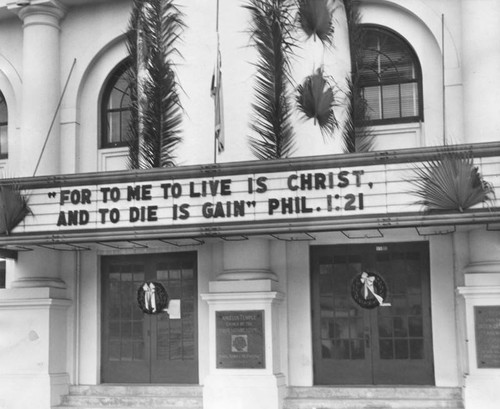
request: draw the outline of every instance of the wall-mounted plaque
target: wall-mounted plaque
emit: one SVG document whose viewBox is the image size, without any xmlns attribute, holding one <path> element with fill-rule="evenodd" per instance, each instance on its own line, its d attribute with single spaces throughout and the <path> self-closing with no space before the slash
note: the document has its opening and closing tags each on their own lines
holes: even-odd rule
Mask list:
<svg viewBox="0 0 500 409">
<path fill-rule="evenodd" d="M 216 311 L 216 350 L 217 368 L 265 368 L 265 342 L 264 333 L 263 310 L 252 310 L 248 311 Z"/>
<path fill-rule="evenodd" d="M 475 329 L 477 356 L 477 364 L 478 368 L 500 368 L 500 306 L 474 306 L 475 320 Z"/>
</svg>

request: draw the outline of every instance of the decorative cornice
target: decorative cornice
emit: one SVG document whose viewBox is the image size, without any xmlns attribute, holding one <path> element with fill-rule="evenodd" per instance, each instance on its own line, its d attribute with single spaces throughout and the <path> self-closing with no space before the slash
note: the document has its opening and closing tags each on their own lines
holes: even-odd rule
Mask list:
<svg viewBox="0 0 500 409">
<path fill-rule="evenodd" d="M 492 296 L 496 297 L 500 296 L 500 286 L 465 286 L 463 287 L 459 287 L 455 290 L 458 294 L 463 296 L 466 298 L 478 298 L 482 299 L 486 297 Z"/>
<path fill-rule="evenodd" d="M 496 261 L 475 262 L 468 265 L 464 268 L 464 274 L 470 274 L 493 273 L 500 273 L 500 260 Z"/>
<path fill-rule="evenodd" d="M 284 294 L 280 292 L 273 291 L 271 292 L 266 291 L 262 292 L 245 292 L 223 293 L 214 293 L 200 294 L 201 299 L 209 304 L 213 304 L 215 303 L 219 304 L 223 303 L 230 304 L 234 303 L 257 302 L 262 302 L 266 303 L 271 304 L 275 302 L 281 302 L 284 298 Z"/>
<path fill-rule="evenodd" d="M 13 282 L 12 285 L 13 288 L 36 288 L 45 287 L 61 289 L 65 289 L 66 285 L 64 281 L 59 278 L 47 277 L 21 277 Z"/>
<path fill-rule="evenodd" d="M 68 299 L 58 299 L 48 298 L 46 299 L 27 299 L 15 300 L 11 299 L 5 300 L 0 300 L 0 309 L 18 310 L 22 310 L 29 309 L 29 310 L 46 308 L 57 309 L 65 309 L 69 307 L 72 303 L 72 301 Z"/>
<path fill-rule="evenodd" d="M 278 281 L 276 274 L 269 270 L 259 269 L 250 269 L 247 268 L 243 269 L 237 269 L 225 270 L 221 273 L 217 275 L 217 280 L 223 281 L 244 280 L 254 280 L 269 279 L 274 281 Z"/>
<path fill-rule="evenodd" d="M 376 165 L 384 165 L 394 163 L 403 163 L 420 162 L 435 159 L 439 152 L 439 147 L 429 147 L 346 154 L 339 154 L 309 157 L 302 157 L 261 161 L 245 161 L 213 164 L 182 166 L 171 168 L 162 168 L 142 170 L 132 170 L 68 174 L 6 179 L 2 179 L 1 184 L 17 183 L 27 189 L 45 187 L 78 186 L 92 184 L 128 182 L 132 180 L 136 182 L 169 179 L 196 177 L 227 176 L 245 173 L 284 172 L 330 168 L 350 167 Z M 471 152 L 474 158 L 491 157 L 500 156 L 500 142 L 487 142 L 489 143 L 468 144 L 447 146 L 447 152 Z"/>
<path fill-rule="evenodd" d="M 32 3 L 30 5 L 20 6 L 17 8 L 11 8 L 12 11 L 17 12 L 18 16 L 23 22 L 23 27 L 27 27 L 31 25 L 46 25 L 51 26 L 57 29 L 60 29 L 59 22 L 66 16 L 67 8 L 59 2 L 54 0 L 49 1 Z"/>
</svg>

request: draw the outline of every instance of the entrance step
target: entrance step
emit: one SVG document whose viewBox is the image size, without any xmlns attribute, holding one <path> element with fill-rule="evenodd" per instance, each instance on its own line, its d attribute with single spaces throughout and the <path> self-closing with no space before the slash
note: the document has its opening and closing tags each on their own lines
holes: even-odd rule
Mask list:
<svg viewBox="0 0 500 409">
<path fill-rule="evenodd" d="M 184 385 L 108 385 L 84 386 L 70 386 L 69 394 L 63 397 L 61 404 L 53 409 L 101 409 L 105 408 L 114 409 L 142 409 L 146 408 L 155 409 L 202 409 L 203 405 L 202 390 L 202 386 Z"/>
<path fill-rule="evenodd" d="M 289 387 L 283 409 L 464 409 L 460 388 L 416 387 L 394 387 Z"/>
</svg>

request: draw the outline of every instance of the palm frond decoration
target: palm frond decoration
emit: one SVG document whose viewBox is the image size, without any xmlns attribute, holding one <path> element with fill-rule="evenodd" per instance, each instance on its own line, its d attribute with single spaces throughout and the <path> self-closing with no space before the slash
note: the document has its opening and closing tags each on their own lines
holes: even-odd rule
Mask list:
<svg viewBox="0 0 500 409">
<path fill-rule="evenodd" d="M 472 154 L 468 152 L 446 149 L 434 160 L 424 162 L 422 166 L 414 169 L 415 178 L 410 180 L 415 189 L 412 193 L 420 198 L 419 203 L 425 206 L 427 211 L 446 210 L 452 210 L 461 212 L 479 203 L 486 203 L 494 198 L 494 191 L 492 186 L 484 180 L 478 169 L 474 164 Z"/>
<path fill-rule="evenodd" d="M 346 79 L 347 89 L 346 93 L 347 101 L 347 115 L 342 127 L 342 137 L 346 152 L 366 151 L 371 150 L 373 146 L 373 136 L 369 127 L 363 125 L 367 118 L 367 113 L 368 105 L 362 94 L 360 87 L 360 76 L 359 72 L 362 67 L 362 55 L 364 48 L 364 38 L 361 23 L 361 15 L 359 9 L 359 0 L 343 0 L 346 17 L 348 32 L 351 67 L 351 73 L 350 77 Z"/>
<path fill-rule="evenodd" d="M 323 44 L 332 45 L 333 41 L 334 28 L 332 16 L 332 12 L 329 7 L 329 0 L 298 0 L 298 20 L 301 28 L 308 38 L 314 37 L 314 39 L 318 38 Z"/>
<path fill-rule="evenodd" d="M 297 103 L 300 111 L 306 119 L 313 119 L 315 125 L 318 124 L 322 132 L 323 136 L 331 136 L 338 125 L 334 112 L 334 106 L 336 105 L 335 94 L 333 88 L 323 74 L 322 69 L 317 69 L 313 74 L 305 78 L 304 82 L 297 87 Z"/>
<path fill-rule="evenodd" d="M 20 186 L 13 184 L 0 185 L 0 234 L 9 235 L 13 228 L 15 227 L 31 212 L 28 206 L 29 197 L 21 192 Z"/>
<path fill-rule="evenodd" d="M 128 135 L 129 147 L 129 167 L 135 169 L 153 168 L 175 166 L 174 150 L 181 140 L 181 130 L 183 112 L 179 97 L 179 87 L 173 57 L 180 55 L 177 44 L 185 26 L 183 22 L 183 15 L 172 0 L 134 0 L 127 36 L 130 63 L 129 78 L 131 86 L 131 117 Z"/>
<path fill-rule="evenodd" d="M 290 57 L 293 53 L 294 39 L 292 34 L 293 26 L 293 18 L 292 11 L 295 0 L 249 0 L 249 4 L 244 6 L 251 12 L 251 40 L 258 53 L 256 68 L 255 101 L 252 105 L 253 113 L 253 119 L 250 126 L 256 135 L 249 136 L 250 147 L 253 154 L 260 160 L 285 158 L 290 156 L 294 148 L 294 134 L 291 122 L 290 93 Z"/>
<path fill-rule="evenodd" d="M 342 139 L 345 152 L 367 152 L 372 150 L 374 145 L 374 138 L 370 127 L 363 125 L 367 118 L 366 113 L 368 109 L 367 103 L 361 94 L 359 87 L 352 82 L 358 80 L 354 74 L 353 78 L 346 79 L 347 89 L 345 103 L 347 113 L 342 128 Z"/>
</svg>

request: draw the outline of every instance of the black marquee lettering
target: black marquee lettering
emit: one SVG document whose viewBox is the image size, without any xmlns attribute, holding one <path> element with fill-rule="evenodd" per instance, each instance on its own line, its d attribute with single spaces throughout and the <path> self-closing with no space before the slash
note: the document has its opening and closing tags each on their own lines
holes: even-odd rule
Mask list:
<svg viewBox="0 0 500 409">
<path fill-rule="evenodd" d="M 264 176 L 262 176 L 257 178 L 256 183 L 258 187 L 256 190 L 257 193 L 265 193 L 267 190 L 267 186 L 266 181 L 267 183 L 268 178 Z"/>
<path fill-rule="evenodd" d="M 208 218 L 214 217 L 213 216 L 213 207 L 212 203 L 208 202 L 207 202 L 203 204 L 202 209 L 202 213 L 203 217 Z"/>
<path fill-rule="evenodd" d="M 127 186 L 127 201 L 138 200 L 140 200 L 140 185 L 132 186 L 128 185 L 130 186 Z"/>
<path fill-rule="evenodd" d="M 292 174 L 291 176 L 290 174 L 287 180 L 287 185 L 289 189 L 289 190 L 294 191 L 298 190 L 300 188 L 296 185 L 292 184 L 292 182 L 297 180 L 299 178 L 297 174 Z"/>
<path fill-rule="evenodd" d="M 222 179 L 221 182 L 221 189 L 220 194 L 223 196 L 231 195 L 231 186 L 232 180 L 230 179 Z"/>
<path fill-rule="evenodd" d="M 111 222 L 111 223 L 115 224 L 119 222 L 120 218 L 120 213 L 119 209 L 115 208 L 114 208 L 110 210 L 109 214 L 109 218 Z"/>
<path fill-rule="evenodd" d="M 109 211 L 109 210 L 105 208 L 103 209 L 98 209 L 98 211 L 101 215 L 101 224 L 105 224 L 106 222 L 106 215 Z"/>
<path fill-rule="evenodd" d="M 269 215 L 273 215 L 275 210 L 277 210 L 279 207 L 280 203 L 278 199 L 274 199 L 274 198 L 268 200 L 268 213 Z"/>
<path fill-rule="evenodd" d="M 339 183 L 336 185 L 340 188 L 343 188 L 348 186 L 349 184 L 349 179 L 346 177 L 350 174 L 349 173 L 348 171 L 341 171 L 340 173 L 339 171 L 338 177 Z"/>
<path fill-rule="evenodd" d="M 57 226 L 65 226 L 67 225 L 66 216 L 65 218 L 65 213 L 64 211 L 60 211 L 57 223 Z"/>
</svg>

